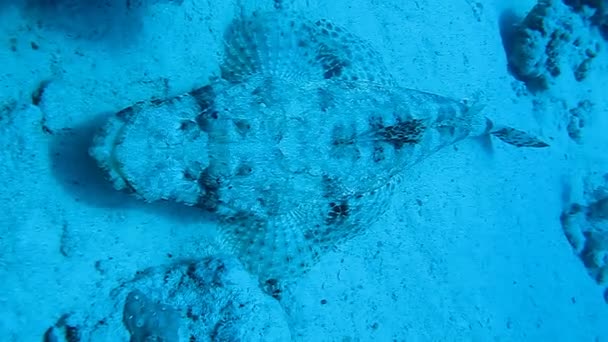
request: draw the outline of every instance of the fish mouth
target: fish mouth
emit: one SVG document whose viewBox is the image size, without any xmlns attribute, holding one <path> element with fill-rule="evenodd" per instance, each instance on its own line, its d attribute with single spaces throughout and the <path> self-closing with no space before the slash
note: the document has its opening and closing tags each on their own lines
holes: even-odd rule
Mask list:
<svg viewBox="0 0 608 342">
<path fill-rule="evenodd" d="M 125 130 L 127 123 L 122 121 L 119 116 L 114 116 L 101 128 L 95 136 L 92 144 L 89 150 L 89 154 L 96 162 L 100 168 L 104 171 L 106 176 L 117 190 L 124 190 L 130 193 L 136 193 L 136 190 L 130 183 L 127 176 L 121 171 L 121 164 L 117 158 L 117 150 Z"/>
</svg>

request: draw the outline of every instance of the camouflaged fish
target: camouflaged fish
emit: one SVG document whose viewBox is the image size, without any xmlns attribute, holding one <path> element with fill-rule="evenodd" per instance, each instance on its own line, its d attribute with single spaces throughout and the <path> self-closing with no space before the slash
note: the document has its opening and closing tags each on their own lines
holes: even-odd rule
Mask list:
<svg viewBox="0 0 608 342">
<path fill-rule="evenodd" d="M 546 147 L 545 143 L 519 130 L 495 125 L 481 114 L 479 107 L 436 95 L 398 86 L 386 70 L 381 58 L 366 42 L 326 20 L 311 21 L 296 14 L 263 13 L 237 19 L 226 29 L 224 57 L 220 64 L 221 76 L 200 89 L 166 100 L 140 102 L 119 112 L 95 139 L 91 153 L 109 174 L 116 188 L 129 190 L 145 201 L 168 200 L 203 208 L 217 213 L 226 243 L 252 273 L 258 275 L 262 284 L 272 290 L 280 282 L 292 280 L 308 270 L 328 250 L 371 225 L 387 206 L 391 193 L 391 186 L 408 168 L 442 148 L 469 137 L 492 136 L 517 147 Z"/>
</svg>

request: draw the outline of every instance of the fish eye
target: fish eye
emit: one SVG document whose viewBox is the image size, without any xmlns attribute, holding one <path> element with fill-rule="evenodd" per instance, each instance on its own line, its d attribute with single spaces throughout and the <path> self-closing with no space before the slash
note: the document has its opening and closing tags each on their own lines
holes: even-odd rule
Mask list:
<svg viewBox="0 0 608 342">
<path fill-rule="evenodd" d="M 253 171 L 253 169 L 250 165 L 246 164 L 242 164 L 244 165 L 239 166 L 237 170 L 236 174 L 240 176 L 245 176 L 250 175 Z"/>
<path fill-rule="evenodd" d="M 188 131 L 195 127 L 197 125 L 195 121 L 189 120 L 182 120 L 179 126 L 179 130 L 182 131 Z"/>
<path fill-rule="evenodd" d="M 184 179 L 191 181 L 197 181 L 198 178 L 197 177 L 191 170 L 185 170 L 184 169 L 183 174 Z"/>
</svg>

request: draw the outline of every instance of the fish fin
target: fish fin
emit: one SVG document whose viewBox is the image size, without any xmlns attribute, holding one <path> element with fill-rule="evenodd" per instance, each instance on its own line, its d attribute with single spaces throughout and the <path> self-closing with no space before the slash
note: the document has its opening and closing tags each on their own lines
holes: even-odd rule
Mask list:
<svg viewBox="0 0 608 342">
<path fill-rule="evenodd" d="M 219 224 L 223 242 L 228 249 L 237 256 L 246 269 L 257 277 L 261 287 L 271 296 L 280 299 L 282 289 L 304 274 L 317 263 L 324 249 L 307 235 L 306 231 L 315 225 L 310 216 L 310 211 L 303 208 L 297 208 L 291 212 L 264 218 L 259 218 L 249 213 L 239 213 L 224 217 Z M 316 224 L 322 223 L 318 218 Z"/>
<path fill-rule="evenodd" d="M 483 104 L 479 102 L 474 102 L 468 109 L 469 120 L 471 121 L 471 135 L 479 137 L 485 149 L 491 148 L 491 144 L 488 144 L 487 137 L 489 136 L 493 136 L 508 144 L 519 147 L 528 147 L 537 148 L 548 147 L 549 144 L 530 134 L 521 130 L 506 126 L 496 126 L 489 118 L 481 116 L 480 114 L 484 108 Z"/>
<path fill-rule="evenodd" d="M 221 66 L 222 78 L 234 83 L 243 81 L 253 75 L 271 76 L 289 80 L 297 80 L 309 82 L 325 81 L 329 79 L 338 79 L 344 81 L 367 81 L 375 84 L 394 85 L 393 79 L 381 61 L 381 55 L 367 42 L 353 35 L 343 28 L 325 19 L 312 21 L 294 12 L 261 12 L 246 16 L 242 15 L 231 23 L 224 35 L 224 51 Z"/>
<path fill-rule="evenodd" d="M 486 134 L 478 136 L 472 138 L 479 143 L 483 151 L 484 152 L 489 155 L 492 155 L 494 151 L 493 144 L 493 142 L 490 135 L 489 134 Z"/>
<path fill-rule="evenodd" d="M 538 138 L 526 132 L 510 127 L 504 127 L 496 127 L 489 130 L 489 134 L 495 137 L 508 144 L 518 147 L 523 147 L 540 148 L 547 147 L 550 145 Z"/>
<path fill-rule="evenodd" d="M 221 219 L 220 226 L 221 238 L 226 248 L 236 255 L 248 271 L 257 277 L 262 289 L 275 298 L 280 299 L 282 290 L 308 272 L 327 253 L 333 250 L 340 244 L 362 233 L 375 222 L 387 207 L 387 189 L 383 188 L 364 194 L 347 196 L 340 198 L 333 196 L 309 203 L 302 204 L 288 212 L 259 217 L 247 212 L 227 214 Z"/>
</svg>

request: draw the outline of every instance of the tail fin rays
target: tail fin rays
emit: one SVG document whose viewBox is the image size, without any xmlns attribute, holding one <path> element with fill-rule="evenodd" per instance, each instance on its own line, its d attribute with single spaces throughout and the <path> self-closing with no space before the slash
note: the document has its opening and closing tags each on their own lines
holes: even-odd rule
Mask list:
<svg viewBox="0 0 608 342">
<path fill-rule="evenodd" d="M 526 132 L 509 127 L 497 127 L 489 132 L 491 135 L 496 137 L 502 141 L 508 144 L 518 147 L 522 147 L 539 148 L 547 147 L 550 145 L 536 137 Z"/>
</svg>

